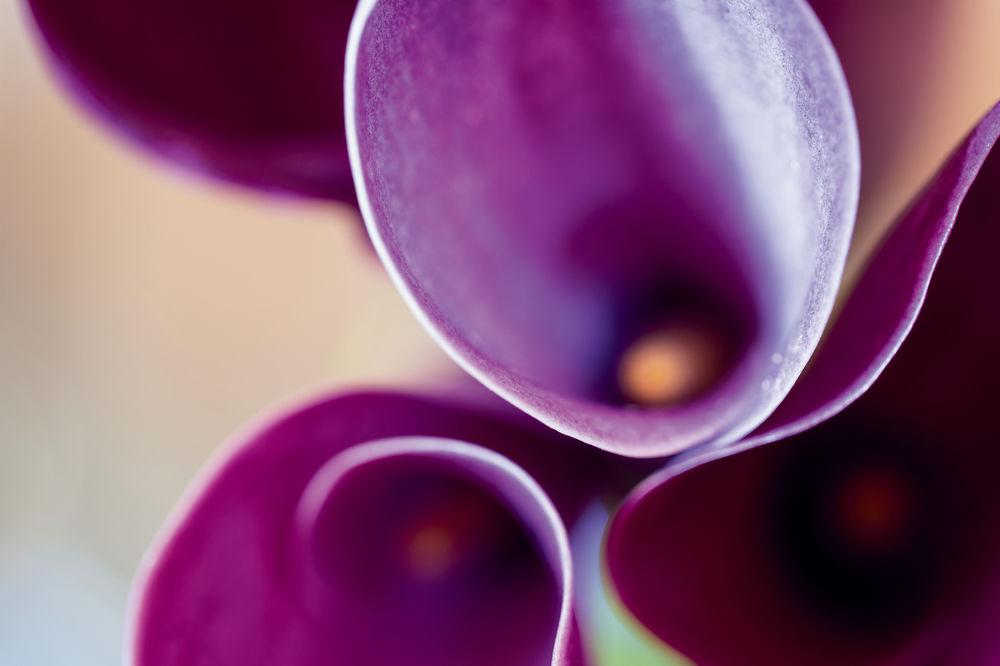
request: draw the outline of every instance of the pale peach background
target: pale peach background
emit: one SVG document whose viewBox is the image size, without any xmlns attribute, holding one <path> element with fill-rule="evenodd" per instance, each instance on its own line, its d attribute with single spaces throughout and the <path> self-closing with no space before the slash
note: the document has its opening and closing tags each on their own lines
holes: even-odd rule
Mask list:
<svg viewBox="0 0 1000 666">
<path fill-rule="evenodd" d="M 35 666 L 117 663 L 125 593 L 142 551 L 198 467 L 225 437 L 268 405 L 316 386 L 405 383 L 437 376 L 451 367 L 410 317 L 362 242 L 355 213 L 343 208 L 268 199 L 181 175 L 145 158 L 90 122 L 56 89 L 40 62 L 18 2 L 0 2 L 0 469 L 0 663 Z M 1000 3 L 995 0 L 944 0 L 954 7 L 942 25 L 927 83 L 907 122 L 908 142 L 888 185 L 866 199 L 863 237 L 869 246 L 881 219 L 886 221 L 1000 91 Z"/>
<path fill-rule="evenodd" d="M 50 666 L 116 663 L 126 586 L 147 543 L 200 465 L 225 437 L 269 405 L 317 386 L 407 382 L 447 366 L 396 295 L 364 241 L 356 214 L 346 208 L 267 199 L 161 168 L 91 123 L 55 88 L 39 60 L 18 2 L 0 2 L 0 481 L 0 664 Z"/>
</svg>

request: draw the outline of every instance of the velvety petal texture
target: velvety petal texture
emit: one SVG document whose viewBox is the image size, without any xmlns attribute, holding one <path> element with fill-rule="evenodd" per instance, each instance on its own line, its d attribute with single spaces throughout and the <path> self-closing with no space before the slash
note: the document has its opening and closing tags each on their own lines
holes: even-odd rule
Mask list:
<svg viewBox="0 0 1000 666">
<path fill-rule="evenodd" d="M 843 413 L 807 431 L 768 446 L 704 452 L 678 459 L 638 488 L 617 515 L 608 537 L 608 567 L 623 602 L 652 632 L 704 666 L 801 665 L 986 666 L 1000 662 L 1000 488 L 995 481 L 1000 458 L 996 435 L 996 381 L 1000 374 L 1000 223 L 1000 110 L 988 114 L 890 234 L 831 335 L 828 347 L 861 355 L 839 360 L 846 382 L 831 365 L 825 380 L 839 388 L 867 383 L 885 366 L 880 378 Z M 912 324 L 912 330 L 888 366 L 884 364 Z M 830 362 L 821 350 L 816 369 Z"/>
<path fill-rule="evenodd" d="M 186 168 L 263 189 L 351 202 L 355 200 L 346 151 L 343 123 L 342 79 L 346 37 L 356 3 L 351 0 L 267 0 L 247 3 L 236 0 L 27 0 L 55 69 L 74 96 L 109 125 L 144 148 Z"/>
<path fill-rule="evenodd" d="M 585 662 L 571 606 L 572 570 L 563 516 L 573 516 L 583 504 L 581 491 L 594 466 L 568 454 L 580 449 L 556 435 L 501 418 L 486 410 L 412 396 L 368 392 L 331 398 L 291 411 L 240 438 L 195 487 L 149 553 L 134 591 L 129 649 L 135 666 L 360 665 L 580 665 Z M 534 477 L 497 450 L 517 456 L 540 478 L 555 479 L 574 469 L 573 485 L 553 483 L 559 510 Z"/>
<path fill-rule="evenodd" d="M 469 2 L 368 0 L 361 1 L 349 42 L 346 85 L 348 139 L 362 211 L 381 257 L 423 322 L 460 364 L 497 393 L 559 431 L 616 453 L 639 457 L 661 456 L 710 441 L 733 441 L 763 422 L 787 393 L 815 347 L 831 310 L 855 213 L 858 183 L 858 149 L 854 121 L 840 67 L 816 19 L 799 0 L 700 1 L 606 0 L 473 0 Z"/>
</svg>

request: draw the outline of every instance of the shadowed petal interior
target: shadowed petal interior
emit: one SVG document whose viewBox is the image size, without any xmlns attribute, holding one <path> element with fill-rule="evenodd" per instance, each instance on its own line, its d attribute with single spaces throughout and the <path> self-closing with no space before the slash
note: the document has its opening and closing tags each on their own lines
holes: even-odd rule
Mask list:
<svg viewBox="0 0 1000 666">
<path fill-rule="evenodd" d="M 984 603 L 992 603 L 980 583 L 998 574 L 998 492 L 982 465 L 994 470 L 998 453 L 982 449 L 983 441 L 937 441 L 901 425 L 854 410 L 789 440 L 718 459 L 684 471 L 680 468 L 655 477 L 616 517 L 608 542 L 609 571 L 623 602 L 653 633 L 703 666 L 792 666 L 796 665 L 921 666 L 930 663 L 961 663 L 942 659 L 962 647 L 962 634 L 977 623 Z"/>
</svg>

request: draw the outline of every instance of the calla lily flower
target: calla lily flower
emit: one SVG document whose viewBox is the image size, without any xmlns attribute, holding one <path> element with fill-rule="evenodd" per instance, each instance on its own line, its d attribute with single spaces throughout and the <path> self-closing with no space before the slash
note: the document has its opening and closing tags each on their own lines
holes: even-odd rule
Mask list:
<svg viewBox="0 0 1000 666">
<path fill-rule="evenodd" d="M 679 457 L 633 492 L 608 530 L 607 568 L 624 604 L 650 631 L 703 666 L 739 665 L 986 666 L 1000 662 L 1000 495 L 994 474 L 1000 461 L 995 434 L 995 382 L 1000 370 L 1000 292 L 996 290 L 1000 239 L 1000 105 L 981 122 L 893 228 L 870 263 L 812 365 L 767 427 L 735 448 L 702 451 Z"/>
<path fill-rule="evenodd" d="M 784 398 L 811 356 L 831 313 L 856 212 L 859 174 L 857 132 L 842 72 L 828 40 L 806 4 L 797 0 L 670 2 L 579 0 L 486 0 L 408 3 L 362 0 L 349 37 L 346 86 L 348 140 L 361 208 L 376 247 L 401 290 L 432 333 L 459 363 L 490 388 L 548 426 L 608 451 L 636 457 L 661 457 L 699 444 L 734 442 L 762 423 Z"/>
<path fill-rule="evenodd" d="M 291 411 L 240 438 L 196 486 L 150 552 L 134 592 L 129 662 L 141 666 L 190 666 L 194 664 L 371 665 L 423 664 L 438 666 L 583 665 L 584 658 L 572 608 L 572 570 L 564 519 L 574 519 L 589 498 L 584 487 L 597 469 L 589 453 L 579 457 L 580 447 L 518 415 L 403 394 L 361 393 L 328 398 Z"/>
<path fill-rule="evenodd" d="M 174 163 L 193 170 L 262 189 L 355 202 L 344 138 L 342 88 L 344 47 L 355 3 L 349 0 L 271 0 L 250 3 L 227 0 L 27 0 L 52 64 L 68 90 L 97 116 L 142 147 Z"/>
</svg>

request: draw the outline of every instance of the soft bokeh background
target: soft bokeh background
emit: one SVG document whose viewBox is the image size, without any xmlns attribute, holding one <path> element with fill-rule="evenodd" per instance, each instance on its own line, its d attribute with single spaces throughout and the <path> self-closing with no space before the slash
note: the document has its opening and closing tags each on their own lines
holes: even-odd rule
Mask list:
<svg viewBox="0 0 1000 666">
<path fill-rule="evenodd" d="M 19 2 L 0 2 L 0 473 L 0 665 L 88 666 L 118 663 L 128 583 L 148 542 L 197 469 L 226 436 L 271 404 L 320 385 L 415 384 L 449 371 L 450 366 L 414 322 L 364 246 L 355 214 L 344 208 L 269 199 L 177 174 L 135 152 L 81 115 L 48 78 Z M 905 112 L 874 176 L 866 178 L 858 257 L 950 148 L 1000 92 L 1000 3 L 995 0 L 862 1 L 856 5 L 882 9 L 859 19 L 851 41 L 869 43 L 869 57 L 846 65 L 875 79 L 862 85 L 881 91 Z M 636 664 L 620 636 L 602 650 L 607 663 Z"/>
</svg>

